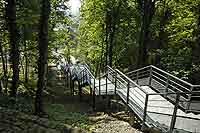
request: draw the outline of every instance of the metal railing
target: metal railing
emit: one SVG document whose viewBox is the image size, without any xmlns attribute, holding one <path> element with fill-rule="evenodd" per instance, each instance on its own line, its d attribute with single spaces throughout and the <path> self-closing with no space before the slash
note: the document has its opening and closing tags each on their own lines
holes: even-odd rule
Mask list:
<svg viewBox="0 0 200 133">
<path fill-rule="evenodd" d="M 151 116 L 151 117 L 154 121 L 153 125 L 154 124 L 157 127 L 161 127 L 159 128 L 163 131 L 172 133 L 174 130 L 186 130 L 184 131 L 190 130 L 191 132 L 191 128 L 195 128 L 195 126 L 191 127 L 187 124 L 193 124 L 191 122 L 191 120 L 200 122 L 200 118 L 196 118 L 182 115 L 184 114 L 180 109 L 179 107 L 181 103 L 185 102 L 189 102 L 188 101 L 184 101 L 181 97 L 182 94 L 185 94 L 184 92 L 180 93 L 179 92 L 177 93 L 152 93 L 146 94 L 145 105 L 144 111 L 144 115 L 142 120 L 143 122 L 143 126 L 145 126 L 147 124 L 151 124 L 153 123 L 148 123 L 149 121 L 147 116 Z M 171 104 L 169 101 L 160 99 L 160 95 L 161 97 L 163 95 L 170 95 L 174 97 L 175 97 L 175 104 Z M 186 94 L 191 94 L 196 94 L 200 95 L 200 94 L 199 90 L 198 92 L 193 91 L 195 92 L 186 92 Z M 155 99 L 158 97 L 159 97 L 159 99 Z M 181 124 L 185 122 L 186 124 Z M 177 120 L 177 119 L 181 119 L 182 120 Z M 156 122 L 157 120 L 157 124 Z"/>
<path fill-rule="evenodd" d="M 179 105 L 186 111 L 184 112 L 200 111 L 193 108 L 191 102 L 196 98 L 200 98 L 200 95 L 188 93 L 189 92 L 197 91 L 200 90 L 200 85 L 193 85 L 183 80 L 176 77 L 171 74 L 160 69 L 152 65 L 145 67 L 130 72 L 125 75 L 127 75 L 134 81 L 140 85 L 145 85 L 149 86 L 153 88 L 158 92 L 162 93 L 166 93 L 170 92 L 175 93 L 181 93 L 181 96 L 179 96 L 187 102 L 187 104 L 185 104 Z M 175 103 L 176 98 L 171 96 L 168 96 L 169 100 L 170 100 Z"/>
<path fill-rule="evenodd" d="M 98 87 L 99 95 L 101 95 L 101 80 L 105 77 L 106 95 L 108 94 L 108 79 L 114 86 L 114 94 L 118 95 L 138 116 L 142 121 L 143 127 L 147 126 L 154 127 L 159 127 L 162 131 L 169 132 L 176 130 L 176 128 L 183 129 L 188 128 L 186 127 L 180 126 L 182 121 L 176 119 L 181 119 L 185 121 L 190 120 L 190 119 L 194 120 L 196 118 L 190 118 L 180 114 L 180 108 L 184 108 L 186 112 L 187 111 L 200 113 L 199 109 L 192 108 L 193 104 L 200 103 L 192 99 L 200 96 L 200 92 L 195 90 L 200 89 L 200 85 L 193 85 L 182 80 L 162 70 L 151 65 L 128 73 L 127 72 L 127 76 L 117 69 L 115 70 L 108 66 L 104 69 L 106 70 L 104 74 L 97 79 L 91 72 L 88 67 L 84 67 L 84 69 L 80 72 L 82 76 L 81 80 L 82 84 L 88 77 L 92 81 L 90 86 L 93 86 L 92 90 L 93 94 L 93 107 L 95 103 L 95 95 L 96 95 L 95 91 Z M 152 88 L 157 89 L 158 93 L 149 92 L 141 86 L 148 86 Z M 98 85 L 96 85 L 97 80 L 99 81 Z M 198 118 L 195 120 L 200 121 Z"/>
</svg>

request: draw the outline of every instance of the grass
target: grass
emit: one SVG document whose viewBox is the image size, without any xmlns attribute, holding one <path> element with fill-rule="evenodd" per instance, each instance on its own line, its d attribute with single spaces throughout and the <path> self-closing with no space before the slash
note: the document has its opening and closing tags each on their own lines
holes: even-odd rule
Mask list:
<svg viewBox="0 0 200 133">
<path fill-rule="evenodd" d="M 64 105 L 60 104 L 47 104 L 45 110 L 46 108 L 46 112 L 49 116 L 49 120 L 50 119 L 61 122 L 62 123 L 64 123 L 72 126 L 73 127 L 77 127 L 88 130 L 89 131 L 91 131 L 94 127 L 95 122 L 94 124 L 94 122 L 90 120 L 87 114 L 82 112 L 68 112 Z"/>
<path fill-rule="evenodd" d="M 12 100 L 8 95 L 2 94 L 0 94 L 0 106 L 11 109 L 18 110 L 18 111 L 30 114 L 33 114 L 33 99 L 30 97 L 23 97 L 21 96 L 17 97 L 16 102 L 16 104 L 14 104 L 13 105 Z"/>
</svg>

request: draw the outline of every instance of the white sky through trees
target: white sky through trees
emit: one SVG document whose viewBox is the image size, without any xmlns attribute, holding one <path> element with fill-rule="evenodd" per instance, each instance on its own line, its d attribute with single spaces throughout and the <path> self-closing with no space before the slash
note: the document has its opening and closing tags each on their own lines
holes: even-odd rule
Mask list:
<svg viewBox="0 0 200 133">
<path fill-rule="evenodd" d="M 71 10 L 72 15 L 77 16 L 79 15 L 79 9 L 81 5 L 81 4 L 80 0 L 69 0 L 68 4 Z"/>
</svg>

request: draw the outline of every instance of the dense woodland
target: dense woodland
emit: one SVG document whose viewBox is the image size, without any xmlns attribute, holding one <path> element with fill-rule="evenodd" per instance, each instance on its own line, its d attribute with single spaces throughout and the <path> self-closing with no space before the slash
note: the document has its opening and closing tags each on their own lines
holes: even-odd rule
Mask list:
<svg viewBox="0 0 200 133">
<path fill-rule="evenodd" d="M 1 73 L 0 78 L 1 82 L 0 91 L 11 96 L 15 105 L 17 94 L 21 93 L 19 88 L 27 88 L 32 91 L 35 99 L 35 113 L 39 114 L 43 112 L 42 103 L 42 93 L 45 88 L 47 79 L 46 77 L 48 64 L 55 63 L 63 57 L 69 64 L 71 55 L 91 65 L 95 73 L 101 70 L 107 65 L 117 68 L 125 72 L 151 64 L 163 69 L 174 75 L 179 77 L 194 84 L 200 84 L 200 0 L 82 0 L 82 5 L 80 11 L 80 19 L 72 16 L 69 12 L 65 0 L 0 0 L 0 45 L 1 67 Z"/>
<path fill-rule="evenodd" d="M 194 84 L 200 84 L 199 75 L 199 71 L 200 57 L 199 53 L 200 49 L 199 40 L 199 1 L 187 0 L 144 0 L 113 0 L 109 1 L 95 0 L 86 0 L 82 3 L 80 24 L 78 32 L 79 33 L 77 53 L 83 53 L 86 59 L 96 65 L 96 69 L 99 61 L 105 63 L 106 61 L 108 65 L 118 67 L 126 71 L 132 70 L 150 64 L 157 66 L 177 76 Z"/>
</svg>

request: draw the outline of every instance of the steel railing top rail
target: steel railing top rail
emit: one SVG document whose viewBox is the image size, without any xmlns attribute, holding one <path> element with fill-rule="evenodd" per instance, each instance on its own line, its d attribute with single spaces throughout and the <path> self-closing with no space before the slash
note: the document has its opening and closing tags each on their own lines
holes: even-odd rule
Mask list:
<svg viewBox="0 0 200 133">
<path fill-rule="evenodd" d="M 131 71 L 125 74 L 128 75 L 129 75 L 136 72 L 146 69 L 151 67 L 151 65 L 144 67 Z"/>
<path fill-rule="evenodd" d="M 143 70 L 152 68 L 165 74 L 168 76 L 173 78 L 178 81 L 190 86 L 191 87 L 196 87 L 194 88 L 199 87 L 200 87 L 200 85 L 194 85 L 183 80 L 165 71 L 161 69 L 156 67 L 157 66 L 150 65 L 133 71 L 131 71 L 125 74 L 127 75 L 131 75 L 132 74 Z"/>
<path fill-rule="evenodd" d="M 140 87 L 142 86 L 140 86 L 135 82 L 127 76 L 117 69 L 115 69 L 115 71 L 124 77 L 129 83 L 133 84 L 146 94 L 148 93 L 142 88 Z"/>
<path fill-rule="evenodd" d="M 150 64 L 151 68 L 153 68 L 171 77 L 177 80 L 186 84 L 190 86 L 194 86 L 192 84 L 185 81 L 167 72 L 163 70 L 152 65 L 151 66 Z"/>
</svg>

